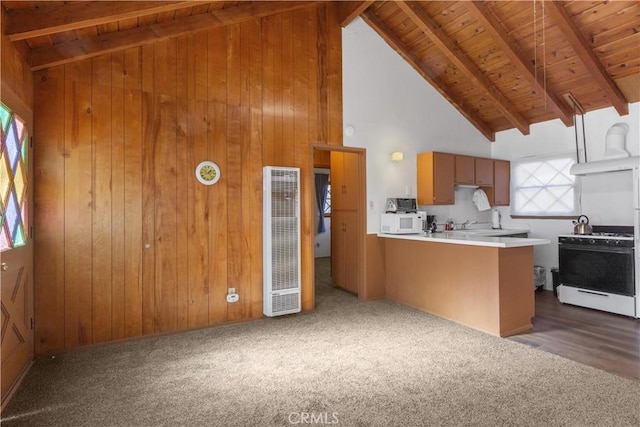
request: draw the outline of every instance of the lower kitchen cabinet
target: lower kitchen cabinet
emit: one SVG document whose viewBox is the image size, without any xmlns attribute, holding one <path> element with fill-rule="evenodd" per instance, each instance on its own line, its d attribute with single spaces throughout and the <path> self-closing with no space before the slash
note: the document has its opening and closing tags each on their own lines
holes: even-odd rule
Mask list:
<svg viewBox="0 0 640 427">
<path fill-rule="evenodd" d="M 358 211 L 333 211 L 331 215 L 331 227 L 332 231 L 331 242 L 331 253 L 332 275 L 333 283 L 338 286 L 344 289 L 357 294 L 362 275 L 357 267 L 358 254 L 360 253 L 361 236 L 360 229 L 360 224 L 358 216 Z"/>
</svg>

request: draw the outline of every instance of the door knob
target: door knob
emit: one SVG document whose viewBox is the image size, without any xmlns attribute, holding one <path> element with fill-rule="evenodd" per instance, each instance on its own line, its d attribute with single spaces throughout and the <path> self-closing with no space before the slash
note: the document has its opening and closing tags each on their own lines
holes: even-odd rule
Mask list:
<svg viewBox="0 0 640 427">
<path fill-rule="evenodd" d="M 4 262 L 2 263 L 1 264 L 1 270 L 3 271 L 7 271 L 8 269 L 8 264 Z"/>
</svg>

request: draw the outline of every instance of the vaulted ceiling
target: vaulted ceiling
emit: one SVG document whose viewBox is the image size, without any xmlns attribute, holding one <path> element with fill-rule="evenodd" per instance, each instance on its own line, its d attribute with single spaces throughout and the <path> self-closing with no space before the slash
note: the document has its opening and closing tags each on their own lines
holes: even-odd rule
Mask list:
<svg viewBox="0 0 640 427">
<path fill-rule="evenodd" d="M 533 1 L 351 1 L 339 3 L 340 19 L 344 26 L 359 15 L 428 82 L 434 87 L 491 141 L 498 131 L 514 128 L 527 135 L 531 124 L 557 118 L 568 126 L 573 125 L 574 115 L 610 106 L 622 115 L 628 114 L 628 103 L 640 101 L 640 1 Z M 219 26 L 233 24 L 245 20 L 304 7 L 310 2 L 274 1 L 207 2 L 203 1 L 2 1 L 2 31 L 24 54 L 33 71 Z"/>
</svg>

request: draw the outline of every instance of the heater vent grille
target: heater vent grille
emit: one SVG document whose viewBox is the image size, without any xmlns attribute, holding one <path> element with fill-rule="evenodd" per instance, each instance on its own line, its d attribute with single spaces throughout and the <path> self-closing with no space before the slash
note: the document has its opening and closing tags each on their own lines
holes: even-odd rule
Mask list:
<svg viewBox="0 0 640 427">
<path fill-rule="evenodd" d="M 264 170 L 263 225 L 264 239 L 264 314 L 268 316 L 300 312 L 300 287 L 301 283 L 300 264 L 300 245 L 299 168 L 282 168 L 266 166 Z"/>
</svg>

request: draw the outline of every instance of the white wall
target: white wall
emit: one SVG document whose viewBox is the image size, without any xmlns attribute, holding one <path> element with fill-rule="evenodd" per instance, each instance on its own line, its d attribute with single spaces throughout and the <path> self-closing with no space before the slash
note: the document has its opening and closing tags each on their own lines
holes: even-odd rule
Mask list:
<svg viewBox="0 0 640 427">
<path fill-rule="evenodd" d="M 592 224 L 601 225 L 633 225 L 632 173 L 628 171 L 582 177 L 582 192 L 581 197 L 582 213 L 588 216 Z M 574 127 L 567 128 L 558 119 L 546 122 L 532 125 L 530 135 L 525 136 L 514 130 L 499 132 L 496 136 L 496 141 L 492 146 L 492 157 L 514 160 L 530 156 L 569 153 L 575 154 L 576 147 Z M 612 107 L 584 114 L 587 155 L 589 161 L 599 160 L 603 159 L 606 132 L 614 123 L 625 122 L 630 126 L 626 147 L 631 155 L 640 155 L 640 103 L 629 104 L 630 115 L 620 117 Z M 547 289 L 552 287 L 550 268 L 558 266 L 557 235 L 573 232 L 573 225 L 570 219 L 509 219 L 510 207 L 500 208 L 503 215 L 503 227 L 527 227 L 531 229 L 531 236 L 549 239 L 553 244 L 535 248 L 535 263 L 547 267 Z M 582 140 L 581 122 L 579 122 L 578 133 L 580 144 Z"/>
<path fill-rule="evenodd" d="M 344 135 L 344 146 L 367 148 L 367 188 L 368 214 L 367 229 L 369 233 L 379 232 L 379 215 L 383 213 L 386 197 L 416 197 L 416 153 L 436 150 L 448 152 L 491 157 L 491 146 L 488 140 L 478 131 L 365 23 L 357 19 L 343 30 L 343 97 L 344 125 L 355 127 L 355 134 L 351 136 Z M 438 222 L 443 222 L 449 217 L 460 222 L 469 219 L 490 220 L 490 214 L 486 212 L 481 216 L 471 203 L 471 189 L 461 189 L 456 192 L 456 205 L 447 207 L 426 207 L 427 213 L 437 215 Z M 404 160 L 400 162 L 391 162 L 390 157 L 393 151 L 404 151 Z"/>
</svg>

